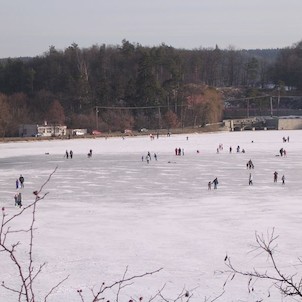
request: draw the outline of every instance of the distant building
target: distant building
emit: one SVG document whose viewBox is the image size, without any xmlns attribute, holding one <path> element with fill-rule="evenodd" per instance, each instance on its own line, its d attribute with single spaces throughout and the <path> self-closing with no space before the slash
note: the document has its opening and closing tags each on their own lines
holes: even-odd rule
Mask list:
<svg viewBox="0 0 302 302">
<path fill-rule="evenodd" d="M 23 124 L 19 126 L 19 136 L 24 137 L 47 137 L 58 136 L 62 136 L 66 135 L 67 131 L 67 126 L 57 125 L 49 125 L 48 126 L 46 121 L 44 125 L 30 124 Z"/>
</svg>

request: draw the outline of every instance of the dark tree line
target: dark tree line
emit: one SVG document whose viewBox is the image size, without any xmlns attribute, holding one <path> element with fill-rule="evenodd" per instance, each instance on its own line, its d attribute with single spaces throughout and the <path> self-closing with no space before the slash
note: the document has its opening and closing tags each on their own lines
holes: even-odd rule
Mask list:
<svg viewBox="0 0 302 302">
<path fill-rule="evenodd" d="M 0 115 L 0 125 L 5 124 L 6 128 L 2 131 L 2 135 L 16 135 L 18 124 L 27 122 L 40 123 L 44 120 L 55 123 L 65 123 L 70 127 L 83 127 L 91 129 L 96 127 L 95 119 L 100 130 L 120 130 L 124 128 L 152 127 L 150 128 L 190 126 L 218 121 L 222 115 L 223 108 L 220 92 L 210 87 L 246 87 L 263 88 L 266 84 L 282 82 L 286 85 L 302 88 L 302 42 L 286 49 L 256 50 L 236 50 L 232 48 L 222 50 L 217 47 L 210 49 L 196 49 L 192 50 L 178 49 L 163 44 L 156 47 L 146 47 L 124 40 L 118 46 L 96 45 L 81 50 L 76 43 L 63 50 L 58 50 L 52 46 L 43 55 L 32 58 L 4 59 L 0 60 L 0 106 L 8 106 L 10 114 Z M 134 110 L 96 110 L 97 106 L 102 107 L 141 107 Z"/>
</svg>

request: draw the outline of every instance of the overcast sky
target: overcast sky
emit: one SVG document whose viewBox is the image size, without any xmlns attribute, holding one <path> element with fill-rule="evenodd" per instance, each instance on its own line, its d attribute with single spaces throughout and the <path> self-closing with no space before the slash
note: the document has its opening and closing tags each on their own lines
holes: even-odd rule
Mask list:
<svg viewBox="0 0 302 302">
<path fill-rule="evenodd" d="M 177 48 L 193 49 L 203 47 L 215 47 L 216 43 L 222 49 L 233 45 L 236 49 L 275 48 L 291 46 L 302 39 L 302 0 L 135 0 L 0 0 L 0 58 L 7 57 L 30 56 L 42 55 L 52 45 L 59 50 L 63 50 L 73 43 L 77 43 L 80 48 L 89 47 L 96 44 L 119 45 L 123 39 L 146 46 L 156 46 L 162 43 Z"/>
</svg>

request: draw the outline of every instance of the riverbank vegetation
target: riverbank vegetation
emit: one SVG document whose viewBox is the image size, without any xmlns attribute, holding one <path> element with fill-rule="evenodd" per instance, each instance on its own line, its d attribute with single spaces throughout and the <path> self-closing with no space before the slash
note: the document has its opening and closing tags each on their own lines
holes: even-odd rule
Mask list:
<svg viewBox="0 0 302 302">
<path fill-rule="evenodd" d="M 154 129 L 201 126 L 220 121 L 223 114 L 226 87 L 240 97 L 259 95 L 271 87 L 284 91 L 284 87 L 289 87 L 292 95 L 298 89 L 302 90 L 302 41 L 285 49 L 237 50 L 232 47 L 222 50 L 217 46 L 212 49 L 195 49 L 191 50 L 177 49 L 164 44 L 154 47 L 147 47 L 124 40 L 120 45 L 94 45 L 89 48 L 81 49 L 75 43 L 63 50 L 57 50 L 53 45 L 43 55 L 32 58 L 10 58 L 0 60 L 0 136 L 18 136 L 18 125 L 25 123 L 39 124 L 45 121 L 55 124 L 65 124 L 70 128 L 86 128 L 90 131 L 96 129 L 103 131 L 121 131 L 125 129 L 137 130 L 143 128 Z"/>
</svg>

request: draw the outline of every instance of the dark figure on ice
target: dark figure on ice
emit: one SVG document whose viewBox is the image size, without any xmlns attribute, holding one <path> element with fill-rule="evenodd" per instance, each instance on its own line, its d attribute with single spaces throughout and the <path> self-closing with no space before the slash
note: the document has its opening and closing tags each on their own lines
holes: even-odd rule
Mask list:
<svg viewBox="0 0 302 302">
<path fill-rule="evenodd" d="M 282 181 L 283 186 L 285 183 L 285 175 L 283 175 L 281 179 Z"/>
<path fill-rule="evenodd" d="M 67 150 L 66 149 L 65 155 L 67 159 L 69 158 L 69 154 Z"/>
<path fill-rule="evenodd" d="M 276 170 L 274 173 L 274 182 L 277 182 L 278 178 L 278 173 Z"/>
<path fill-rule="evenodd" d="M 253 185 L 253 182 L 252 175 L 250 172 L 249 177 L 249 185 Z"/>
<path fill-rule="evenodd" d="M 213 181 L 212 183 L 214 184 L 214 189 L 217 189 L 218 181 L 217 176 Z"/>
<path fill-rule="evenodd" d="M 22 205 L 22 200 L 21 193 L 16 193 L 14 197 L 15 201 L 15 206 L 19 206 L 21 209 Z"/>
<path fill-rule="evenodd" d="M 211 189 L 212 182 L 210 180 L 208 183 L 208 190 L 212 190 Z"/>
<path fill-rule="evenodd" d="M 281 157 L 282 157 L 284 153 L 284 149 L 282 147 L 279 151 Z"/>
<path fill-rule="evenodd" d="M 73 156 L 73 151 L 71 149 L 69 153 L 70 153 L 70 157 L 72 160 Z"/>
<path fill-rule="evenodd" d="M 20 188 L 19 187 L 19 181 L 20 180 L 16 179 L 16 189 Z"/>
<path fill-rule="evenodd" d="M 21 174 L 19 178 L 20 186 L 22 188 L 24 188 L 24 178 Z"/>
<path fill-rule="evenodd" d="M 88 158 L 91 158 L 92 156 L 92 149 L 90 149 L 88 155 L 87 153 Z"/>
<path fill-rule="evenodd" d="M 14 196 L 15 204 L 16 207 L 18 204 L 18 194 L 17 192 Z"/>
<path fill-rule="evenodd" d="M 254 169 L 254 165 L 252 161 L 251 162 L 251 158 L 247 163 L 246 165 L 248 169 Z"/>
</svg>

